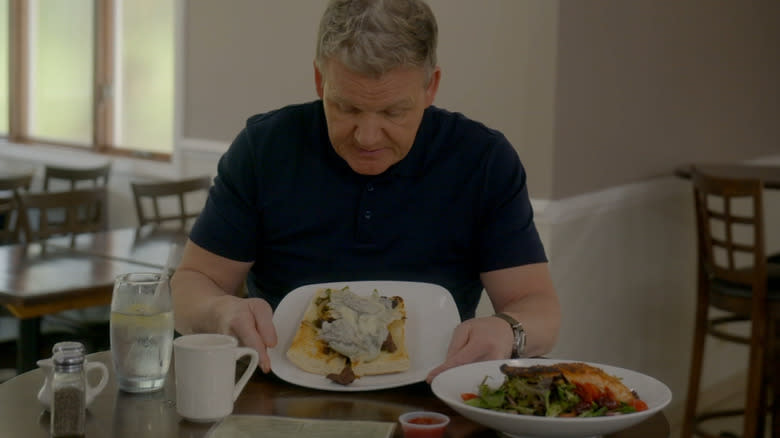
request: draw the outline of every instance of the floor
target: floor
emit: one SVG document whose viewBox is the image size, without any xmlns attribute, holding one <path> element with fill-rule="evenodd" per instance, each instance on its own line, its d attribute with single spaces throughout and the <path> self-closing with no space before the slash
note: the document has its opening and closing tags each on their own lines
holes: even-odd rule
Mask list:
<svg viewBox="0 0 780 438">
<path fill-rule="evenodd" d="M 719 434 L 723 438 L 737 438 L 741 437 L 742 427 L 742 417 L 732 417 L 723 419 L 711 420 L 706 423 L 705 430 L 710 433 L 715 434 Z M 737 408 L 744 405 L 745 395 L 741 388 L 731 388 L 731 390 L 724 389 L 724 393 L 729 394 L 729 400 L 722 401 L 723 404 L 718 404 L 720 410 L 721 406 L 726 409 Z M 767 420 L 765 428 L 764 438 L 771 438 L 771 421 Z M 680 438 L 680 430 L 673 430 L 671 434 L 671 438 Z"/>
</svg>

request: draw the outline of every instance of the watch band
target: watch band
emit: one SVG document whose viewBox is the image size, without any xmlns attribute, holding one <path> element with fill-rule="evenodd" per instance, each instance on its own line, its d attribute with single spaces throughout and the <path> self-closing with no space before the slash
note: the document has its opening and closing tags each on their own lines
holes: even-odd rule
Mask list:
<svg viewBox="0 0 780 438">
<path fill-rule="evenodd" d="M 513 331 L 514 337 L 511 358 L 519 358 L 524 354 L 526 346 L 526 333 L 521 323 L 511 316 L 503 312 L 492 315 L 504 320 L 509 324 Z"/>
</svg>

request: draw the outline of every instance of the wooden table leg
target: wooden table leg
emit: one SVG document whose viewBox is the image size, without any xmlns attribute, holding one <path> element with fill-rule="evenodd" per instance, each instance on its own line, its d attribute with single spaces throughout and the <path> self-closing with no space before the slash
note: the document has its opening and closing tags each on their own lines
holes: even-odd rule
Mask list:
<svg viewBox="0 0 780 438">
<path fill-rule="evenodd" d="M 17 340 L 17 372 L 20 374 L 35 368 L 38 357 L 40 345 L 40 335 L 41 317 L 34 317 L 19 320 L 19 334 Z"/>
</svg>

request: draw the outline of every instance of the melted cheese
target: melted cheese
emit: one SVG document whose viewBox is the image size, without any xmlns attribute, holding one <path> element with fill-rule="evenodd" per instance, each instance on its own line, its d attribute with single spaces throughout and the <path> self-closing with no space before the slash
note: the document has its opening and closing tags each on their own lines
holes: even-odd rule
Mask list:
<svg viewBox="0 0 780 438">
<path fill-rule="evenodd" d="M 331 290 L 329 303 L 325 306 L 330 310 L 330 315 L 335 318 L 332 322 L 324 321 L 319 331 L 319 338 L 326 342 L 332 349 L 348 357 L 354 362 L 362 361 L 368 362 L 376 358 L 379 354 L 382 346 L 388 335 L 388 325 L 393 321 L 401 318 L 401 314 L 393 308 L 391 300 L 385 297 L 380 297 L 377 291 L 366 297 L 356 295 L 347 288 L 339 290 Z"/>
</svg>

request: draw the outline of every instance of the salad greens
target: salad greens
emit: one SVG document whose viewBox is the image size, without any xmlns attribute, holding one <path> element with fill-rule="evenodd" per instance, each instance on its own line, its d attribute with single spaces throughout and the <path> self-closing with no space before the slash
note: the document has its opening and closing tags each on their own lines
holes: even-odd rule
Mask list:
<svg viewBox="0 0 780 438">
<path fill-rule="evenodd" d="M 487 383 L 487 376 L 478 387 L 478 394 L 462 394 L 465 403 L 472 406 L 503 412 L 552 417 L 592 417 L 637 412 L 636 407 L 616 400 L 607 387 L 603 392 L 590 383 L 583 384 L 571 383 L 561 374 L 552 376 L 532 377 L 505 376 L 503 384 L 496 388 L 491 388 Z"/>
</svg>

